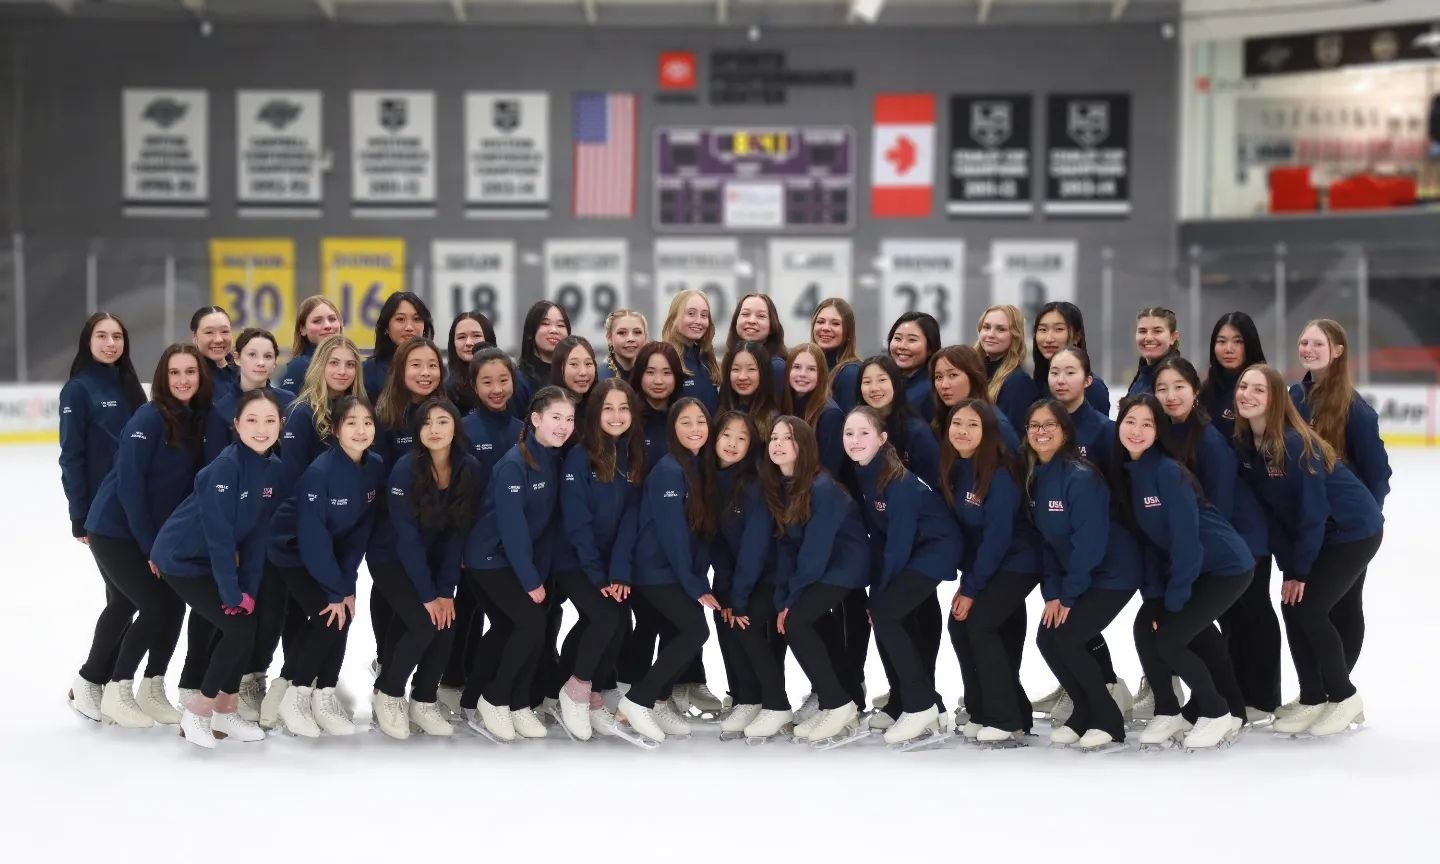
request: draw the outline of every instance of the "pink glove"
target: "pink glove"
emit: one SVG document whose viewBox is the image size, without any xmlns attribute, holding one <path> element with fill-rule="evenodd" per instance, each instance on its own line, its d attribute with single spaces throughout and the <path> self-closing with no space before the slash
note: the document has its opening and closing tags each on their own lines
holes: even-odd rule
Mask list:
<svg viewBox="0 0 1440 864">
<path fill-rule="evenodd" d="M 242 593 L 242 598 L 239 606 L 224 606 L 223 609 L 226 615 L 248 615 L 254 612 L 255 602 L 252 596 L 247 593 Z"/>
</svg>

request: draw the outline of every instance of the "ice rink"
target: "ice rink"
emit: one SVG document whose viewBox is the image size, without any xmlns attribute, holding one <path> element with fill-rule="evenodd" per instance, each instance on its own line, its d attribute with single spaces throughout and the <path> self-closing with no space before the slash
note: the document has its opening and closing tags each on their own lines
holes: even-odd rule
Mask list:
<svg viewBox="0 0 1440 864">
<path fill-rule="evenodd" d="M 0 466 L 10 493 L 3 501 L 6 595 L 0 637 L 8 705 L 0 714 L 6 858 L 116 861 L 515 860 L 650 858 L 661 860 L 874 860 L 976 860 L 993 853 L 1013 861 L 1434 861 L 1428 830 L 1437 813 L 1440 748 L 1432 731 L 1440 711 L 1440 626 L 1426 611 L 1433 597 L 1435 505 L 1430 493 L 1440 481 L 1440 454 L 1417 450 L 1394 451 L 1394 491 L 1387 503 L 1387 536 L 1367 582 L 1368 638 L 1355 680 L 1365 699 L 1368 728 L 1328 740 L 1279 740 L 1267 731 L 1247 731 L 1233 749 L 1207 754 L 1121 752 L 1091 756 L 1039 747 L 986 753 L 966 746 L 910 754 L 889 752 L 875 739 L 827 754 L 780 743 L 759 747 L 720 741 L 713 725 L 647 754 L 613 738 L 578 745 L 562 737 L 501 747 L 461 731 L 453 740 L 389 741 L 376 732 L 314 742 L 283 737 L 206 752 L 180 741 L 173 726 L 135 732 L 89 724 L 66 708 L 65 692 L 87 649 L 103 588 L 87 549 L 70 538 L 53 446 L 0 449 Z M 371 629 L 364 615 L 349 644 L 344 680 L 367 722 Z M 1129 633 L 1133 607 L 1108 632 L 1117 668 L 1134 689 L 1140 673 Z M 1022 673 L 1032 697 L 1049 691 L 1055 683 L 1031 642 Z M 939 661 L 940 689 L 952 708 L 960 692 L 958 669 L 947 641 Z M 723 669 L 713 637 L 705 648 L 712 689 L 723 694 Z M 790 688 L 797 705 L 806 683 L 792 661 Z M 872 650 L 870 690 L 887 689 Z M 169 677 L 172 697 L 184 649 L 183 639 Z M 1287 658 L 1285 698 L 1297 692 Z"/>
</svg>

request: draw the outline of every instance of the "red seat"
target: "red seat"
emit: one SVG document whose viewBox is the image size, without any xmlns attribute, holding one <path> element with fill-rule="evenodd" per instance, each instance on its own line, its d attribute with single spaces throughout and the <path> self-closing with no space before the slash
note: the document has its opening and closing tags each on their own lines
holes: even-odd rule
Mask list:
<svg viewBox="0 0 1440 864">
<path fill-rule="evenodd" d="M 1314 212 L 1318 209 L 1319 201 L 1318 192 L 1311 183 L 1311 170 L 1309 166 L 1281 166 L 1270 169 L 1268 177 L 1270 194 L 1269 211 L 1273 213 Z"/>
</svg>

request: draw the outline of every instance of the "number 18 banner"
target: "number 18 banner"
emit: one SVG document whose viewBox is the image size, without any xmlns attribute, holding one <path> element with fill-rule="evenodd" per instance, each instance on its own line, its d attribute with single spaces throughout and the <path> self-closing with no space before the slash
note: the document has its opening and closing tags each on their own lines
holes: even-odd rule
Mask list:
<svg viewBox="0 0 1440 864">
<path fill-rule="evenodd" d="M 942 345 L 973 342 L 973 330 L 965 324 L 963 297 L 965 246 L 961 240 L 884 240 L 881 245 L 882 297 L 878 336 L 883 351 L 888 347 L 885 343 L 890 327 L 899 316 L 908 312 L 925 312 L 935 317 L 939 325 Z"/>
<path fill-rule="evenodd" d="M 271 331 L 281 343 L 282 350 L 288 351 L 290 334 L 296 313 L 293 241 L 287 238 L 217 238 L 210 241 L 211 277 L 211 303 L 225 308 L 230 315 L 235 333 L 249 327 L 257 327 Z"/>
<path fill-rule="evenodd" d="M 519 333 L 515 297 L 515 244 L 511 241 L 435 240 L 431 257 L 433 312 L 438 330 L 463 312 L 479 312 L 489 319 L 495 331 L 498 347 L 518 355 Z"/>
<path fill-rule="evenodd" d="M 343 333 L 363 351 L 367 352 L 374 349 L 374 331 L 383 304 L 390 295 L 405 290 L 405 242 L 403 238 L 358 238 L 328 237 L 322 239 L 321 252 L 323 295 L 334 303 L 339 310 Z"/>
</svg>

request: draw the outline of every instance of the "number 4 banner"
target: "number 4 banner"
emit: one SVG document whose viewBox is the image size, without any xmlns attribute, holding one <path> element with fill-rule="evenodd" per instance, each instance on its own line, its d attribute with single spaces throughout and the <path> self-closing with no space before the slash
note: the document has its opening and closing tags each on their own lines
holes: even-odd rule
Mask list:
<svg viewBox="0 0 1440 864">
<path fill-rule="evenodd" d="M 831 296 L 851 300 L 852 245 L 849 239 L 777 239 L 769 242 L 769 293 L 774 301 L 791 344 L 809 340 L 811 320 L 820 301 Z M 716 321 L 717 335 L 730 325 L 728 321 Z"/>
<path fill-rule="evenodd" d="M 587 338 L 596 349 L 597 355 L 603 353 L 605 320 L 612 310 L 628 307 L 628 246 L 624 239 L 597 239 L 593 240 L 550 240 L 545 242 L 545 296 L 565 309 L 570 319 L 572 333 Z"/>
<path fill-rule="evenodd" d="M 330 237 L 322 239 L 321 262 L 323 277 L 323 295 L 339 308 L 343 332 L 364 352 L 374 348 L 374 331 L 384 301 L 392 294 L 405 290 L 405 242 L 403 238 L 347 238 Z"/>
<path fill-rule="evenodd" d="M 275 332 L 284 348 L 296 314 L 293 240 L 286 238 L 217 238 L 210 241 L 211 277 L 211 303 L 225 308 L 230 315 L 235 333 L 252 326 Z"/>
<path fill-rule="evenodd" d="M 433 275 L 433 312 L 436 322 L 449 322 L 462 312 L 479 312 L 490 320 L 501 348 L 518 354 L 519 337 L 515 298 L 515 247 L 512 241 L 480 241 L 438 240 L 433 243 L 431 263 Z"/>
<path fill-rule="evenodd" d="M 881 245 L 882 294 L 878 336 L 883 348 L 891 326 L 900 315 L 909 312 L 925 312 L 936 318 L 944 345 L 974 341 L 965 331 L 963 297 L 965 246 L 961 241 L 926 240 L 884 240 Z"/>
</svg>

